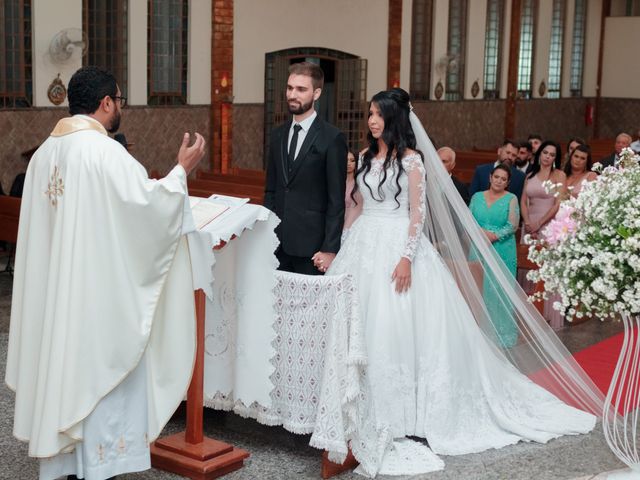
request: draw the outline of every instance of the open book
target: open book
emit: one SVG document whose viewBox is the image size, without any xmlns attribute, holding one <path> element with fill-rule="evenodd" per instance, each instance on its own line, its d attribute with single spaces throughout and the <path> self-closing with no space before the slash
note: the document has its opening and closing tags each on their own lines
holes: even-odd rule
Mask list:
<svg viewBox="0 0 640 480">
<path fill-rule="evenodd" d="M 200 230 L 217 218 L 224 214 L 236 209 L 248 202 L 249 198 L 240 198 L 214 194 L 207 199 L 196 197 L 189 197 L 192 210 L 193 219 L 197 229 Z"/>
<path fill-rule="evenodd" d="M 190 197 L 193 218 L 197 229 L 200 230 L 216 218 L 226 211 L 229 207 L 225 205 L 215 203 L 205 199 Z"/>
</svg>

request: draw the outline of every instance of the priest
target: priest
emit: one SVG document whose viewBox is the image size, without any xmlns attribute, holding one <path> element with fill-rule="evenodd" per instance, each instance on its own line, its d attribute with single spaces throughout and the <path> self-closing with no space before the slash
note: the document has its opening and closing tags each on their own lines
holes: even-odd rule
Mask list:
<svg viewBox="0 0 640 480">
<path fill-rule="evenodd" d="M 13 435 L 29 444 L 29 455 L 40 459 L 40 480 L 63 477 L 102 480 L 119 474 L 150 469 L 149 445 L 158 435 L 183 398 L 190 382 L 195 352 L 194 303 L 189 254 L 184 233 L 193 228 L 185 178 L 204 155 L 205 141 L 197 132 L 192 146 L 189 134 L 185 134 L 173 170 L 159 181 L 149 179 L 145 169 L 118 143 L 107 135 L 117 130 L 125 100 L 112 74 L 94 67 L 83 67 L 72 76 L 68 89 L 70 117 L 62 119 L 34 155 L 27 170 L 21 208 L 15 268 L 6 377 L 6 383 L 16 393 Z"/>
</svg>

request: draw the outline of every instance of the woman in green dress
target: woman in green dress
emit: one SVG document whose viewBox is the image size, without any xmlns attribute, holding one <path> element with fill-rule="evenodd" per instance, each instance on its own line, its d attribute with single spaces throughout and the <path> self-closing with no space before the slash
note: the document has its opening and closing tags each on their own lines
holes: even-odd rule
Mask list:
<svg viewBox="0 0 640 480">
<path fill-rule="evenodd" d="M 470 209 L 474 217 L 495 249 L 515 279 L 517 267 L 517 251 L 515 233 L 518 227 L 520 216 L 517 196 L 507 191 L 511 175 L 511 168 L 499 163 L 493 170 L 490 177 L 490 186 L 488 190 L 475 193 L 470 201 Z M 496 283 L 485 278 L 483 285 L 483 293 L 488 310 L 498 336 L 503 346 L 511 347 L 516 344 L 518 331 L 514 321 L 508 299 L 493 287 Z"/>
</svg>

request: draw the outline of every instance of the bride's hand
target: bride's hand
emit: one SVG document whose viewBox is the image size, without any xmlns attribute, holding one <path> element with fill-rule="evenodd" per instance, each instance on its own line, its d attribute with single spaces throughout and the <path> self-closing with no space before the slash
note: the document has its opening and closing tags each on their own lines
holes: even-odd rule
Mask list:
<svg viewBox="0 0 640 480">
<path fill-rule="evenodd" d="M 411 263 L 409 259 L 402 257 L 392 273 L 392 282 L 395 281 L 395 288 L 397 293 L 402 293 L 406 291 L 410 288 L 411 284 Z"/>
</svg>

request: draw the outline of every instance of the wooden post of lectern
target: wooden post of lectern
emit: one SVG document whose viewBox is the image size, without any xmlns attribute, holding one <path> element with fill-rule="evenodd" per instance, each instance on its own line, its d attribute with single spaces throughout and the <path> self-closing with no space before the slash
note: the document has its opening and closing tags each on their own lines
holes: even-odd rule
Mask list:
<svg viewBox="0 0 640 480">
<path fill-rule="evenodd" d="M 196 290 L 195 299 L 197 330 L 197 340 L 196 359 L 191 383 L 187 395 L 187 422 L 185 431 L 158 440 L 151 445 L 151 464 L 155 468 L 171 472 L 196 480 L 209 480 L 218 477 L 242 467 L 244 459 L 250 455 L 247 451 L 236 448 L 228 444 L 203 436 L 204 360 L 204 332 L 206 296 L 202 290 Z"/>
</svg>

